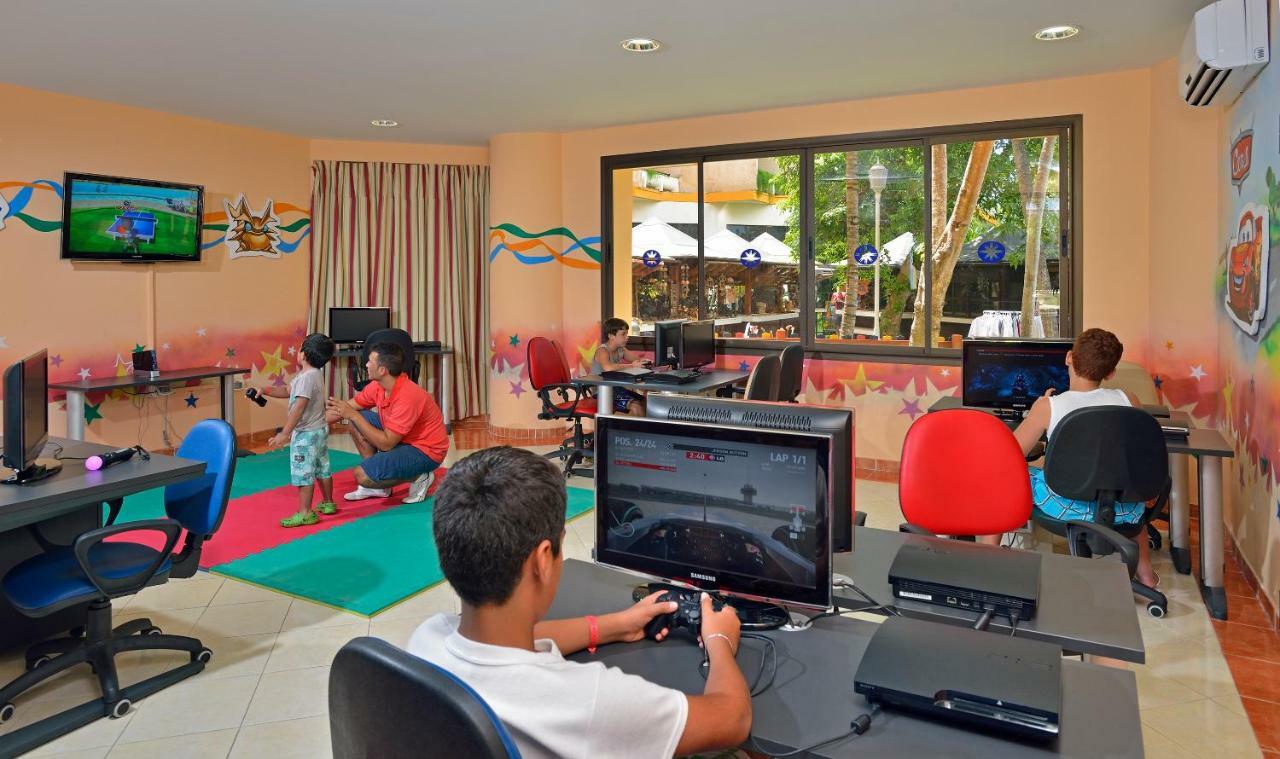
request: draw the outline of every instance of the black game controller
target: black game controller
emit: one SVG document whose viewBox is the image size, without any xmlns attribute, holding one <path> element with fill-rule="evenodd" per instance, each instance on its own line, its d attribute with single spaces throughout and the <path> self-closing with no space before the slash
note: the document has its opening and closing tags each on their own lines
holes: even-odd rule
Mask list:
<svg viewBox="0 0 1280 759">
<path fill-rule="evenodd" d="M 674 601 L 679 606 L 675 612 L 661 614 L 653 618 L 645 627 L 645 638 L 656 639 L 659 633 L 665 629 L 672 632 L 680 628 L 688 629 L 695 637 L 700 634 L 701 624 L 701 591 L 687 590 L 656 584 L 648 586 L 639 586 L 633 592 L 633 599 L 638 602 L 654 592 L 665 591 L 658 599 L 660 603 Z M 725 604 L 713 594 L 711 598 L 714 611 L 719 612 Z"/>
<path fill-rule="evenodd" d="M 259 391 L 255 388 L 250 387 L 245 390 L 245 396 L 250 400 L 254 402 L 261 407 L 265 407 L 267 404 L 267 398 L 259 393 Z"/>
</svg>

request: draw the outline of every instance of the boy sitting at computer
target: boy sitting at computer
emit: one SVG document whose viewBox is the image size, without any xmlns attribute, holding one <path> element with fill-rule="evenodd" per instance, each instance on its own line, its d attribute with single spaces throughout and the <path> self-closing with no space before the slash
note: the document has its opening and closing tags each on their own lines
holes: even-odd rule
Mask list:
<svg viewBox="0 0 1280 759">
<path fill-rule="evenodd" d="M 1069 390 L 1056 395 L 1052 388 L 1035 401 L 1027 415 L 1014 433 L 1025 454 L 1029 454 L 1043 437 L 1050 438 L 1059 422 L 1070 412 L 1084 407 L 1113 405 L 1138 406 L 1139 401 L 1125 390 L 1100 387 L 1102 382 L 1112 377 L 1123 353 L 1123 346 L 1114 333 L 1095 328 L 1082 332 L 1075 340 L 1065 359 L 1070 379 Z M 1064 498 L 1050 490 L 1040 467 L 1029 467 L 1034 508 L 1052 518 L 1060 520 L 1091 520 L 1096 504 Z M 1145 538 L 1137 541 L 1139 552 L 1137 579 L 1150 587 L 1157 587 L 1159 580 L 1150 561 L 1150 549 Z M 1120 523 L 1137 523 L 1147 505 L 1140 502 L 1116 503 L 1116 521 Z M 982 542 L 998 543 L 1000 536 L 986 536 Z"/>
<path fill-rule="evenodd" d="M 564 655 L 606 644 L 641 640 L 646 624 L 659 614 L 675 611 L 675 602 L 658 603 L 656 592 L 622 612 L 565 620 L 543 620 L 555 597 L 563 565 L 566 495 L 562 474 L 548 461 L 524 449 L 498 447 L 477 452 L 459 462 L 440 486 L 434 506 L 433 531 L 443 572 L 461 599 L 461 616 L 439 614 L 425 621 L 412 635 L 407 650 L 453 673 L 477 691 L 501 719 L 525 757 L 665 757 L 738 745 L 748 737 L 751 720 L 750 694 L 735 659 L 739 638 L 739 621 L 731 606 L 715 612 L 707 595 L 702 600 L 702 642 L 711 661 L 703 696 L 688 696 L 596 662 L 582 663 L 565 660 Z"/>
<path fill-rule="evenodd" d="M 643 366 L 645 362 L 640 355 L 628 350 L 626 344 L 629 332 L 629 326 L 624 320 L 617 318 L 608 318 L 602 326 L 602 336 L 603 342 L 597 349 L 593 357 L 591 368 L 592 373 L 598 375 L 604 372 Z M 644 413 L 642 396 L 622 388 L 614 388 L 613 393 L 614 412 L 643 417 Z"/>
</svg>

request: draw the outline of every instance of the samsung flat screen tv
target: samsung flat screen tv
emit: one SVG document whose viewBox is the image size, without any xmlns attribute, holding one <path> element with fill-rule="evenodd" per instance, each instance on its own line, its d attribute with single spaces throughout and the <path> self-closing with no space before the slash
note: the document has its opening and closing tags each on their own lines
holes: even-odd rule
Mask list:
<svg viewBox="0 0 1280 759">
<path fill-rule="evenodd" d="M 202 186 L 76 173 L 65 173 L 61 258 L 68 260 L 143 262 L 168 261 L 199 261 L 201 257 L 201 232 L 203 209 L 203 190 Z"/>
</svg>

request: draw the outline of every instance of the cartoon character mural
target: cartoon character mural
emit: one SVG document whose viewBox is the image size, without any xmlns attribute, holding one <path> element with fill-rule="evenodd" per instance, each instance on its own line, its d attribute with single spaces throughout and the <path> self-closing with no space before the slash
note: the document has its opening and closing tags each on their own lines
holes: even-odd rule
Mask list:
<svg viewBox="0 0 1280 759">
<path fill-rule="evenodd" d="M 276 247 L 280 240 L 278 228 L 279 220 L 273 213 L 273 200 L 268 199 L 260 213 L 254 213 L 242 193 L 235 204 L 224 201 L 229 223 L 226 238 L 226 245 L 232 259 L 249 256 L 280 258 L 280 252 Z"/>
<path fill-rule="evenodd" d="M 1264 283 L 1268 282 L 1269 230 L 1267 211 L 1264 207 L 1249 203 L 1244 206 L 1238 218 L 1237 230 L 1229 247 L 1227 259 L 1227 281 L 1225 303 L 1228 315 L 1242 330 L 1251 335 L 1256 335 L 1265 316 L 1267 303 L 1267 289 Z"/>
</svg>

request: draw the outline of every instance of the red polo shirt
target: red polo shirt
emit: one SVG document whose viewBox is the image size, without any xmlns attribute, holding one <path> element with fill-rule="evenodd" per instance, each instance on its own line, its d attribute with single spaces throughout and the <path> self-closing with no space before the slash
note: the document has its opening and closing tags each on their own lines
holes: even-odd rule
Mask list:
<svg viewBox="0 0 1280 759">
<path fill-rule="evenodd" d="M 378 382 L 370 382 L 354 397 L 354 402 L 363 409 L 377 408 L 384 430 L 402 435 L 402 442 L 420 450 L 433 460 L 442 464 L 450 446 L 442 415 L 435 400 L 426 390 L 403 374 L 398 376 L 390 393 L 386 393 Z"/>
</svg>

